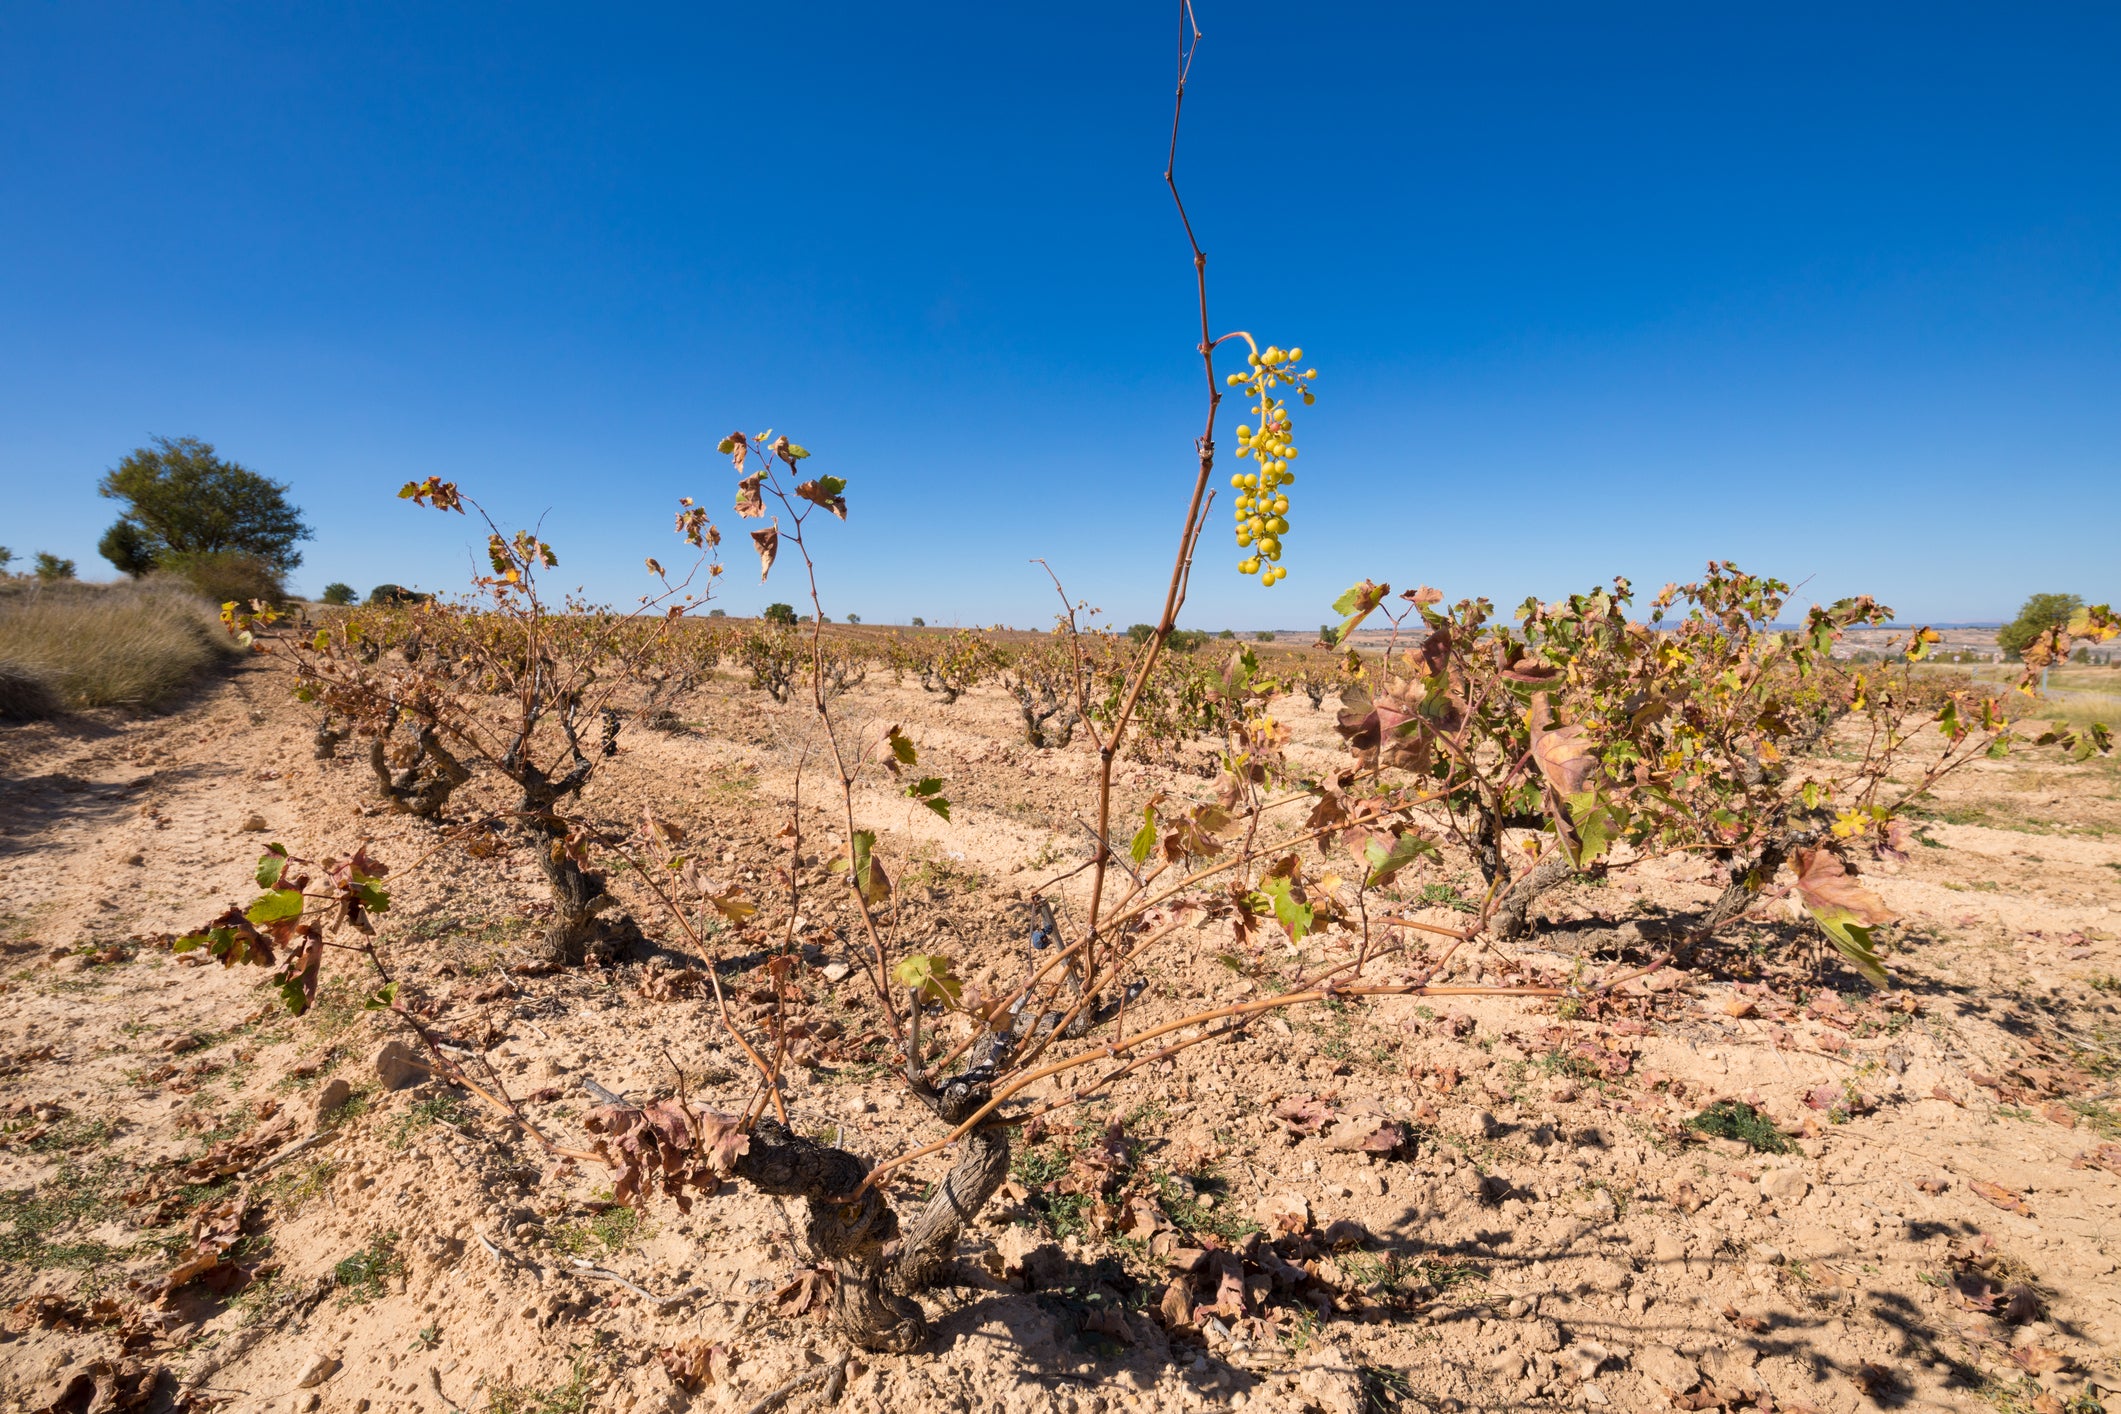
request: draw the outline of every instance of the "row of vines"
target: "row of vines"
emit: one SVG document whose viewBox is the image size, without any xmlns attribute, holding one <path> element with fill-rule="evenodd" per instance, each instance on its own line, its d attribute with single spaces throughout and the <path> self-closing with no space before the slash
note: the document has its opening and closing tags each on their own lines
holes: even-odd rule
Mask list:
<svg viewBox="0 0 2121 1414">
<path fill-rule="evenodd" d="M 1907 847 L 1906 809 L 1950 774 L 2012 750 L 2108 751 L 2104 728 L 2027 727 L 1999 700 L 1931 682 L 1918 670 L 1937 635 L 1908 632 L 1888 661 L 1856 662 L 1840 649 L 1849 630 L 1886 625 L 1891 610 L 1864 597 L 1797 611 L 1787 584 L 1722 563 L 1641 603 L 1625 580 L 1505 615 L 1489 602 L 1366 579 L 1340 595 L 1322 652 L 1171 651 L 1217 494 L 1218 418 L 1225 387 L 1247 400 L 1233 476 L 1240 572 L 1278 584 L 1296 451 L 1286 391 L 1311 406 L 1318 374 L 1278 346 L 1210 324 L 1206 260 L 1188 222 L 1205 392 L 1158 622 L 1138 636 L 1090 632 L 1058 578 L 1055 632 L 1016 647 L 975 631 L 883 637 L 827 634 L 815 558 L 854 513 L 848 485 L 784 435 L 733 433 L 719 443 L 760 580 L 793 576 L 811 610 L 806 624 L 735 624 L 705 618 L 721 574 L 722 531 L 690 497 L 674 513 L 687 564 L 646 563 L 655 587 L 626 613 L 546 597 L 559 552 L 535 533 L 506 529 L 454 484 L 434 478 L 404 487 L 405 500 L 482 523 L 489 564 L 462 599 L 344 615 L 299 633 L 258 606 L 228 606 L 230 628 L 287 668 L 297 695 L 322 713 L 318 749 L 366 751 L 383 794 L 436 832 L 430 856 L 531 849 L 552 895 L 547 962 L 573 966 L 648 931 L 707 960 L 713 1026 L 751 1070 L 728 1094 L 602 1104 L 574 1137 L 544 1133 L 476 1052 L 443 1033 L 403 972 L 416 940 L 392 937 L 387 862 L 357 841 L 314 861 L 272 847 L 258 863 L 259 894 L 178 943 L 267 969 L 294 1012 L 310 1006 L 328 953 L 366 968 L 371 1004 L 422 1042 L 434 1073 L 482 1100 L 546 1152 L 609 1168 L 621 1199 L 695 1201 L 734 1183 L 808 1201 L 806 1234 L 846 1340 L 864 1350 L 914 1350 L 929 1331 L 920 1301 L 1006 1173 L 1015 1135 L 1196 1044 L 1263 1044 L 1268 1015 L 1376 996 L 1492 994 L 1593 1008 L 1633 978 L 1687 961 L 1764 898 L 1786 897 L 1859 972 L 1887 981 L 1875 934 L 1893 915 L 1861 877 L 1865 862 Z M 900 1154 L 865 1155 L 808 1137 L 787 1096 L 804 959 L 794 932 L 810 876 L 796 866 L 817 816 L 769 808 L 755 822 L 761 845 L 790 855 L 780 889 L 757 898 L 712 873 L 659 819 L 604 820 L 581 797 L 630 724 L 682 724 L 687 699 L 726 673 L 813 721 L 835 822 L 825 853 L 881 1057 L 934 1119 L 934 1139 Z M 883 673 L 951 703 L 984 686 L 1011 694 L 1031 746 L 1080 752 L 1088 858 L 1043 883 L 1014 984 L 971 988 L 947 955 L 902 943 L 890 837 L 862 815 L 863 786 L 882 783 L 947 817 L 949 781 L 924 769 L 920 735 L 849 712 L 850 693 Z M 1718 861 L 1728 885 L 1713 907 L 1630 956 L 1575 975 L 1477 985 L 1447 980 L 1453 957 L 1523 933 L 1540 896 L 1565 882 L 1678 854 Z M 1285 948 L 1272 988 L 1184 1014 L 1129 1003 L 1178 949 Z M 1193 791 L 1126 797 L 1116 764 L 1188 742 L 1211 747 L 1211 777 Z M 1482 885 L 1451 927 L 1404 908 L 1409 885 L 1472 872 Z M 1331 709 L 1341 758 L 1324 772 L 1291 756 L 1290 712 Z M 2098 606 L 2026 652 L 2028 672 L 2118 628 Z M 902 1212 L 886 1180 L 918 1159 L 949 1152 L 949 1175 Z M 738 996 L 720 920 L 769 941 Z M 452 814 L 451 797 L 475 775 L 506 784 L 501 808 Z M 1178 91 L 1181 108 L 1197 35 L 1185 8 Z M 636 882 L 627 906 L 614 894 L 611 859 Z"/>
</svg>

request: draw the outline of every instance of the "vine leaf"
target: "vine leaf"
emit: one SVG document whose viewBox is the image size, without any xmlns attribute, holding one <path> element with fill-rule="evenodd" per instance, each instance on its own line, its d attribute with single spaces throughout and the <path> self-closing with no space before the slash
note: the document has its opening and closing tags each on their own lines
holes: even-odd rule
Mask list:
<svg viewBox="0 0 2121 1414">
<path fill-rule="evenodd" d="M 857 889 L 865 900 L 872 904 L 880 903 L 891 894 L 891 885 L 882 865 L 874 856 L 876 837 L 873 831 L 855 831 L 852 837 L 852 858 L 848 864 Z"/>
<path fill-rule="evenodd" d="M 847 518 L 847 501 L 843 493 L 847 483 L 843 478 L 828 476 L 801 483 L 795 488 L 797 495 L 831 512 L 844 522 Z"/>
<path fill-rule="evenodd" d="M 1541 725 L 1534 728 L 1531 737 L 1531 752 L 1542 777 L 1557 795 L 1565 799 L 1585 793 L 1598 764 L 1584 726 L 1572 725 L 1550 729 Z M 1535 721 L 1544 716 L 1544 694 L 1534 694 Z"/>
<path fill-rule="evenodd" d="M 1315 916 L 1312 908 L 1294 896 L 1294 880 L 1282 875 L 1270 875 L 1260 881 L 1260 891 L 1269 902 L 1274 917 L 1288 935 L 1292 944 L 1298 942 L 1312 931 Z"/>
<path fill-rule="evenodd" d="M 1365 579 L 1347 590 L 1332 604 L 1332 611 L 1344 616 L 1344 621 L 1335 632 L 1334 640 L 1336 644 L 1344 641 L 1390 593 L 1390 586 Z"/>
<path fill-rule="evenodd" d="M 1879 897 L 1848 872 L 1841 860 L 1826 848 L 1796 850 L 1793 860 L 1799 899 L 1841 953 L 1874 985 L 1887 986 L 1888 976 L 1870 941 L 1870 930 L 1897 918 Z"/>
<path fill-rule="evenodd" d="M 704 895 L 720 915 L 732 923 L 741 924 L 758 912 L 757 905 L 749 901 L 740 884 L 732 883 L 726 890 L 719 892 L 708 892 Z"/>
<path fill-rule="evenodd" d="M 742 518 L 757 518 L 764 515 L 764 506 L 761 488 L 764 473 L 755 473 L 739 479 L 734 511 Z"/>
<path fill-rule="evenodd" d="M 888 730 L 877 751 L 877 758 L 889 773 L 895 777 L 901 775 L 902 767 L 916 764 L 918 754 L 914 742 L 903 734 L 899 726 L 893 725 Z"/>
<path fill-rule="evenodd" d="M 438 510 L 455 510 L 460 514 L 464 514 L 457 483 L 443 481 L 430 475 L 423 481 L 405 483 L 398 493 L 398 499 L 409 499 L 420 505 L 429 505 Z"/>
<path fill-rule="evenodd" d="M 778 551 L 778 530 L 777 525 L 752 532 L 751 537 L 759 554 L 761 565 L 761 584 L 765 583 Z"/>
<path fill-rule="evenodd" d="M 244 917 L 253 924 L 261 926 L 298 918 L 303 911 L 304 897 L 300 890 L 275 888 L 258 898 L 245 910 Z"/>
<path fill-rule="evenodd" d="M 950 802 L 940 794 L 944 783 L 941 778 L 927 777 L 908 785 L 904 791 L 907 796 L 916 800 L 948 822 L 950 818 Z"/>
<path fill-rule="evenodd" d="M 893 978 L 900 986 L 920 993 L 923 999 L 955 1004 L 962 994 L 962 981 L 951 974 L 949 957 L 938 954 L 909 954 L 893 967 Z"/>
<path fill-rule="evenodd" d="M 1144 823 L 1131 840 L 1129 851 L 1132 861 L 1137 865 L 1143 864 L 1155 848 L 1158 837 L 1157 807 L 1163 798 L 1163 792 L 1158 792 L 1144 806 Z"/>
<path fill-rule="evenodd" d="M 1407 830 L 1388 840 L 1373 837 L 1363 847 L 1363 858 L 1369 869 L 1365 887 L 1377 887 L 1387 883 L 1407 865 L 1423 855 L 1436 856 L 1438 852 L 1434 843 L 1416 831 Z"/>
</svg>

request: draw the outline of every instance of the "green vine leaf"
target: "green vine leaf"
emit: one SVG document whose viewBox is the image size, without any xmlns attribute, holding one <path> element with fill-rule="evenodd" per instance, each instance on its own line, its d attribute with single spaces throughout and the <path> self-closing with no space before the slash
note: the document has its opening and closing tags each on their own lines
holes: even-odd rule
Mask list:
<svg viewBox="0 0 2121 1414">
<path fill-rule="evenodd" d="M 301 891 L 294 889 L 273 889 L 257 899 L 245 910 L 244 917 L 254 925 L 264 926 L 301 917 L 304 905 L 304 897 Z"/>
<path fill-rule="evenodd" d="M 902 987 L 919 993 L 924 1000 L 940 1001 L 947 1005 L 956 1005 L 962 993 L 962 981 L 951 974 L 949 958 L 938 954 L 909 954 L 893 967 L 893 978 Z"/>
</svg>

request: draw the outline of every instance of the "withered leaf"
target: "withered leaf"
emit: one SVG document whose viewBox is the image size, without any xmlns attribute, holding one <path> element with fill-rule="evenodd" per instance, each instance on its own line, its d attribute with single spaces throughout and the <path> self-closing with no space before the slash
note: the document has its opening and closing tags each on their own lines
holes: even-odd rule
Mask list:
<svg viewBox="0 0 2121 1414">
<path fill-rule="evenodd" d="M 1192 1305 L 1189 1284 L 1181 1279 L 1175 1279 L 1168 1284 L 1160 1302 L 1159 1311 L 1166 1328 L 1177 1329 L 1192 1325 Z"/>
<path fill-rule="evenodd" d="M 1885 986 L 1889 979 L 1869 940 L 1870 928 L 1894 921 L 1896 915 L 1852 874 L 1838 857 L 1825 848 L 1796 850 L 1793 859 L 1798 897 L 1842 954 L 1876 985 Z"/>
<path fill-rule="evenodd" d="M 658 1349 L 658 1358 L 673 1381 L 688 1391 L 696 1391 L 726 1378 L 731 1366 L 731 1358 L 725 1347 L 700 1337 L 688 1337 L 671 1346 Z"/>
<path fill-rule="evenodd" d="M 829 1267 L 819 1266 L 806 1269 L 790 1282 L 777 1289 L 771 1297 L 777 1314 L 784 1316 L 801 1316 L 816 1307 L 824 1293 L 830 1290 L 837 1278 Z"/>
<path fill-rule="evenodd" d="M 1580 724 L 1548 729 L 1543 722 L 1546 707 L 1544 694 L 1535 694 L 1531 702 L 1535 723 L 1531 736 L 1531 750 L 1535 763 L 1549 786 L 1563 799 L 1580 794 L 1588 787 L 1598 764 L 1586 731 Z"/>
<path fill-rule="evenodd" d="M 1969 1188 L 1986 1201 L 2002 1210 L 2030 1217 L 2032 1212 L 2019 1195 L 1996 1183 L 1978 1179 L 1970 1181 Z"/>
<path fill-rule="evenodd" d="M 764 515 L 764 506 L 761 492 L 762 474 L 755 473 L 744 477 L 739 481 L 735 505 L 736 514 L 746 518 L 756 518 Z"/>
<path fill-rule="evenodd" d="M 836 477 L 824 477 L 800 483 L 796 488 L 797 495 L 831 512 L 844 522 L 847 518 L 847 502 L 843 492 L 846 484 L 843 479 Z"/>
<path fill-rule="evenodd" d="M 1316 1133 L 1337 1114 L 1335 1108 L 1325 1100 L 1309 1095 L 1296 1095 L 1284 1099 L 1274 1107 L 1273 1116 L 1293 1131 L 1304 1134 Z"/>
</svg>

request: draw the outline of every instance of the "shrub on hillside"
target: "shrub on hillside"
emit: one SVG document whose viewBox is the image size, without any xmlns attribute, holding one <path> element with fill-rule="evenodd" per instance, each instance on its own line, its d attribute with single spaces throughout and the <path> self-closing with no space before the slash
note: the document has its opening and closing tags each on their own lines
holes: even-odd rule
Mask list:
<svg viewBox="0 0 2121 1414">
<path fill-rule="evenodd" d="M 398 607 L 432 601 L 433 595 L 385 582 L 373 587 L 366 602 L 371 606 L 384 607 Z"/>
<path fill-rule="evenodd" d="M 47 676 L 29 666 L 0 658 L 0 720 L 37 720 L 57 715 L 64 707 L 57 690 Z"/>
<path fill-rule="evenodd" d="M 189 591 L 164 582 L 137 586 L 47 586 L 35 593 L 15 592 L 0 598 L 0 709 L 11 715 L 95 706 L 154 707 L 172 698 L 208 665 L 237 653 L 210 606 Z"/>
<path fill-rule="evenodd" d="M 321 603 L 334 606 L 350 606 L 356 602 L 357 594 L 351 585 L 341 582 L 333 582 L 323 589 Z"/>
<path fill-rule="evenodd" d="M 163 555 L 159 562 L 158 575 L 179 581 L 215 605 L 234 602 L 246 605 L 258 600 L 270 605 L 282 603 L 287 595 L 280 572 L 266 559 L 243 551 L 225 550 Z"/>
</svg>

